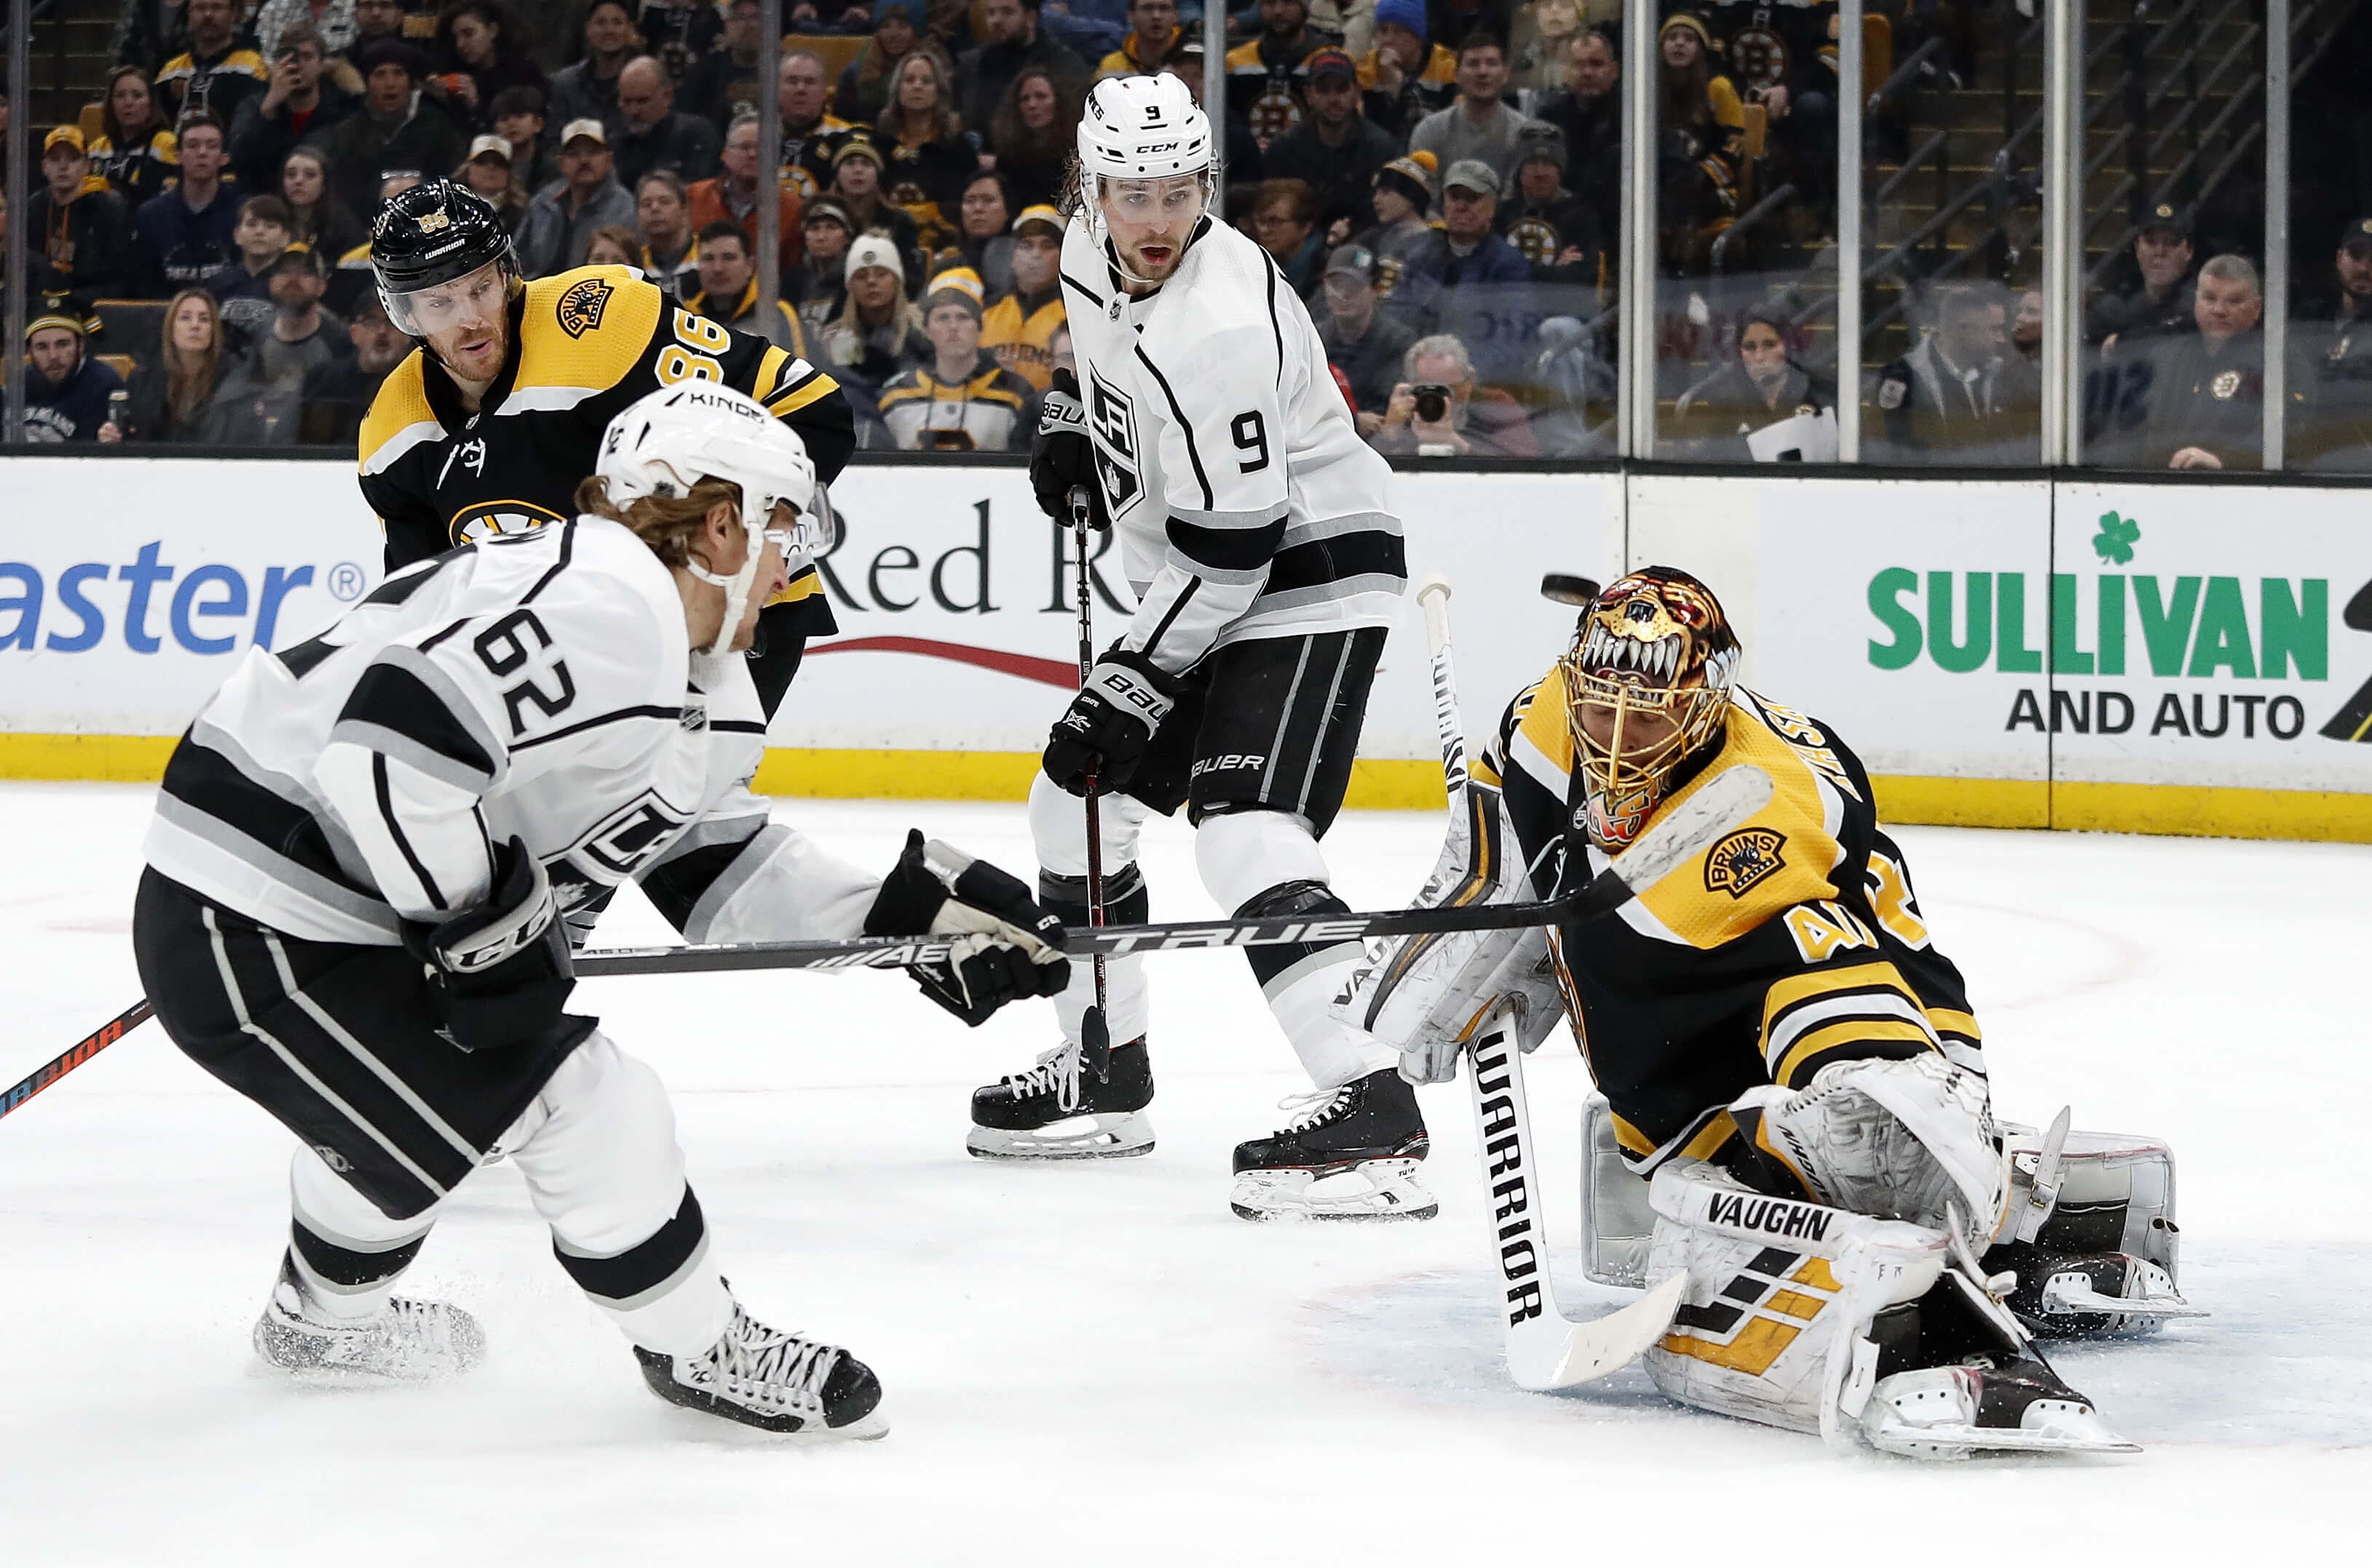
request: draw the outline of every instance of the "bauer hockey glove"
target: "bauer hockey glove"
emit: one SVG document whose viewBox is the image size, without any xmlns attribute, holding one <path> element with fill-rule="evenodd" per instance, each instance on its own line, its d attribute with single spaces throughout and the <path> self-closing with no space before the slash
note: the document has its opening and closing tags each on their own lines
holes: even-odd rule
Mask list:
<svg viewBox="0 0 2372 1568">
<path fill-rule="evenodd" d="M 438 1033 L 463 1051 L 501 1049 L 537 1041 L 558 1023 L 575 981 L 569 943 L 544 869 L 517 836 L 494 848 L 494 880 L 486 900 L 441 923 L 403 922 L 401 935 L 404 948 L 424 964 Z"/>
<path fill-rule="evenodd" d="M 1032 447 L 1029 471 L 1033 491 L 1043 512 L 1059 524 L 1067 527 L 1074 522 L 1069 497 L 1074 488 L 1084 489 L 1087 498 L 1090 527 L 1101 531 L 1111 526 L 1096 468 L 1095 455 L 1077 380 L 1068 370 L 1054 370 L 1052 389 L 1042 395 L 1041 419 Z"/>
<path fill-rule="evenodd" d="M 913 830 L 899 861 L 883 882 L 863 927 L 866 935 L 936 935 L 959 937 L 955 955 L 947 962 L 911 966 L 909 970 L 932 1000 L 974 1028 L 1011 1000 L 1058 993 L 1069 980 L 1070 965 L 1063 951 L 1064 929 L 1058 918 L 1037 905 L 1023 883 L 1001 869 Z"/>
<path fill-rule="evenodd" d="M 1142 654 L 1116 648 L 1096 662 L 1078 694 L 1053 727 L 1041 763 L 1051 782 L 1076 796 L 1087 794 L 1087 774 L 1094 772 L 1096 793 L 1108 794 L 1124 787 L 1142 761 L 1159 725 L 1176 704 L 1177 681 Z"/>
</svg>

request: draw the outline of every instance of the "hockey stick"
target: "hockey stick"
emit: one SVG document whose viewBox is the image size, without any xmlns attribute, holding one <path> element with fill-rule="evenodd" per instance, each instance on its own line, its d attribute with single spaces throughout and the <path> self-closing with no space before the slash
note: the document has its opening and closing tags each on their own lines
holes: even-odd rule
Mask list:
<svg viewBox="0 0 2372 1568">
<path fill-rule="evenodd" d="M 1068 493 L 1076 552 L 1076 587 L 1079 679 L 1083 690 L 1093 668 L 1092 613 L 1089 554 L 1089 500 L 1085 486 L 1073 486 Z M 1097 774 L 1092 769 L 1086 775 L 1084 803 L 1087 837 L 1087 890 L 1090 929 L 1099 929 L 1106 925 Z M 1094 1002 L 1081 1022 L 1082 1049 L 1100 1078 L 1110 1050 L 1107 958 L 1099 953 L 1092 958 Z"/>
<path fill-rule="evenodd" d="M 0 1117 L 6 1116 L 153 1016 L 153 1009 L 145 997 L 109 1023 L 0 1095 Z"/>
<path fill-rule="evenodd" d="M 1556 1302 L 1549 1270 L 1540 1193 L 1533 1171 L 1529 1111 L 1513 1003 L 1503 997 L 1491 1005 L 1471 1040 L 1470 1083 L 1484 1180 L 1493 1201 L 1488 1220 L 1505 1289 L 1505 1353 L 1512 1380 L 1520 1388 L 1540 1392 L 1578 1386 L 1629 1364 L 1664 1334 L 1680 1304 L 1686 1277 L 1677 1273 L 1629 1306 L 1597 1319 L 1579 1321 L 1567 1318 Z M 1451 809 L 1453 841 L 1463 832 L 1477 848 L 1486 843 L 1486 824 L 1474 819 L 1482 805 L 1467 766 L 1448 619 L 1448 581 L 1435 573 L 1417 590 L 1426 626 L 1435 692 L 1436 723 Z M 1476 865 L 1461 891 L 1488 887 L 1490 868 Z M 1626 883 L 1626 895 L 1655 879 L 1643 875 Z"/>
<path fill-rule="evenodd" d="M 1708 848 L 1767 804 L 1773 787 L 1768 773 L 1750 764 L 1737 764 L 1707 782 L 1583 889 L 1535 902 L 1433 909 L 1421 907 L 1342 914 L 1315 919 L 1256 917 L 1099 927 L 1067 932 L 1063 950 L 1072 958 L 1291 944 L 1331 944 L 1382 936 L 1550 925 L 1587 921 L 1619 908 L 1635 893 Z M 949 960 L 967 939 L 933 936 L 874 936 L 840 939 L 588 950 L 575 957 L 574 971 L 580 978 L 777 969 L 884 969 Z"/>
</svg>

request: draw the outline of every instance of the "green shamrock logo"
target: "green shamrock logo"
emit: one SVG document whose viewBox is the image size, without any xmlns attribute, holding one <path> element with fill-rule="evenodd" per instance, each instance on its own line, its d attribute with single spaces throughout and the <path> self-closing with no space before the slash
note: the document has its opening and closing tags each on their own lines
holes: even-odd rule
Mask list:
<svg viewBox="0 0 2372 1568">
<path fill-rule="evenodd" d="M 2100 560 L 2122 565 L 2131 562 L 2134 554 L 2134 546 L 2141 535 L 2138 522 L 2122 517 L 2111 510 L 2099 517 L 2099 529 L 2091 542 Z"/>
</svg>

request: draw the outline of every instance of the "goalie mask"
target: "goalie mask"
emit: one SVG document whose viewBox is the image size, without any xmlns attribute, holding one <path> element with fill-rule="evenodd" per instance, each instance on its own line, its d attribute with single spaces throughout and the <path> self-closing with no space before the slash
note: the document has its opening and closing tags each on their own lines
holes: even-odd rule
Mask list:
<svg viewBox="0 0 2372 1568">
<path fill-rule="evenodd" d="M 1172 75 L 1162 75 L 1114 77 L 1097 83 L 1087 98 L 1076 132 L 1080 215 L 1096 247 L 1128 282 L 1148 285 L 1160 281 L 1138 276 L 1113 245 L 1103 202 L 1108 194 L 1115 201 L 1145 202 L 1148 219 L 1158 210 L 1155 204 L 1178 199 L 1176 182 L 1191 176 L 1199 192 L 1180 229 L 1180 255 L 1209 210 L 1218 163 L 1210 120 L 1180 80 Z"/>
<path fill-rule="evenodd" d="M 1681 764 L 1722 735 L 1740 648 L 1723 610 L 1703 583 L 1675 567 L 1651 566 L 1625 575 L 1604 589 L 1582 614 L 1572 644 L 1560 661 L 1576 754 L 1586 787 L 1586 824 L 1591 841 L 1608 853 L 1618 853 L 1635 840 L 1671 789 Z"/>
</svg>

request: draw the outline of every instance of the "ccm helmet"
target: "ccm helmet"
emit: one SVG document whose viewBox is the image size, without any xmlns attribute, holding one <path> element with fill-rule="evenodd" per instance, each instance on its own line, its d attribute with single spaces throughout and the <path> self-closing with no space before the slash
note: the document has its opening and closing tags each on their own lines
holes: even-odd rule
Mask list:
<svg viewBox="0 0 2372 1568">
<path fill-rule="evenodd" d="M 1114 77 L 1097 83 L 1089 94 L 1076 133 L 1082 214 L 1091 239 L 1133 283 L 1154 282 L 1134 276 L 1111 250 L 1099 197 L 1104 181 L 1163 180 L 1180 175 L 1200 174 L 1205 212 L 1214 192 L 1218 160 L 1209 119 L 1179 77 L 1166 75 Z"/>
<path fill-rule="evenodd" d="M 410 296 L 499 262 L 506 294 L 520 285 L 514 247 L 493 204 L 468 188 L 440 178 L 399 192 L 389 202 L 373 225 L 369 247 L 372 270 L 391 324 L 413 337 L 426 337 Z"/>
<path fill-rule="evenodd" d="M 606 431 L 595 468 L 610 501 L 622 507 L 644 496 L 683 497 L 703 478 L 733 482 L 741 490 L 741 520 L 749 543 L 742 566 L 732 575 L 715 574 L 694 561 L 685 568 L 697 579 L 727 589 L 728 611 L 707 655 L 725 654 L 756 588 L 756 576 L 768 533 L 779 537 L 785 558 L 796 562 L 817 554 L 830 543 L 816 501 L 819 488 L 813 464 L 801 437 L 743 391 L 693 378 L 645 395 L 616 416 Z M 789 504 L 797 517 L 788 531 L 774 528 L 770 521 L 777 502 Z"/>
</svg>

